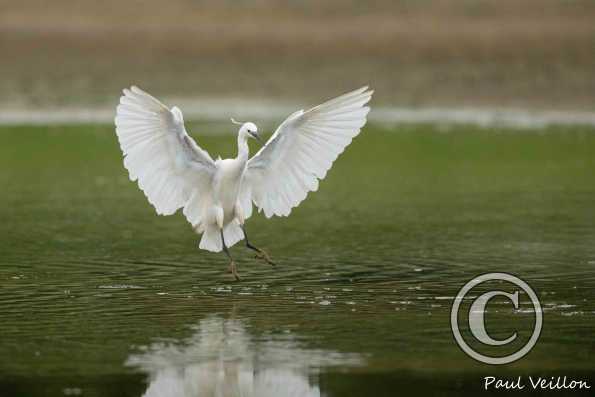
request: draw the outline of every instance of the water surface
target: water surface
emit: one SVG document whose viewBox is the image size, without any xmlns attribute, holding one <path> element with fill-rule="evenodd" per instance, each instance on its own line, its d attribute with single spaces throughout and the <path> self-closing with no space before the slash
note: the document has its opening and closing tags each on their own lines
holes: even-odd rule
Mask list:
<svg viewBox="0 0 595 397">
<path fill-rule="evenodd" d="M 93 396 L 182 396 L 211 395 L 298 396 L 390 395 L 435 392 L 474 395 L 482 388 L 482 376 L 565 375 L 594 380 L 595 346 L 595 130 L 570 126 L 533 131 L 418 126 L 367 129 L 338 161 L 319 189 L 287 218 L 268 219 L 256 214 L 247 225 L 254 243 L 267 249 L 280 265 L 275 268 L 260 262 L 239 244 L 233 248 L 244 281 L 233 283 L 224 255 L 198 251 L 198 239 L 181 215 L 160 218 L 125 173 L 112 127 L 70 126 L 66 127 L 2 127 L 0 154 L 0 314 L 0 389 L 3 396 L 86 395 Z M 509 271 L 529 282 L 539 295 L 544 309 L 544 328 L 539 342 L 529 355 L 511 366 L 494 368 L 472 361 L 454 344 L 449 325 L 451 299 L 466 281 L 485 271 Z M 505 301 L 495 301 L 487 315 L 493 334 L 506 336 L 513 328 L 532 321 L 530 310 L 513 311 Z M 198 141 L 214 155 L 234 155 L 234 136 L 205 136 Z M 192 125 L 197 137 L 207 125 Z"/>
</svg>

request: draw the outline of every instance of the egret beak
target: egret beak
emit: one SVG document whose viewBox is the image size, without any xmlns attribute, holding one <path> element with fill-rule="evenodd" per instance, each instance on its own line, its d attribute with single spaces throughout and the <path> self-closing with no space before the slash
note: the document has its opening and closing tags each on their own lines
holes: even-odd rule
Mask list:
<svg viewBox="0 0 595 397">
<path fill-rule="evenodd" d="M 251 134 L 262 146 L 264 143 L 259 134 L 257 133 L 253 134 Z"/>
</svg>

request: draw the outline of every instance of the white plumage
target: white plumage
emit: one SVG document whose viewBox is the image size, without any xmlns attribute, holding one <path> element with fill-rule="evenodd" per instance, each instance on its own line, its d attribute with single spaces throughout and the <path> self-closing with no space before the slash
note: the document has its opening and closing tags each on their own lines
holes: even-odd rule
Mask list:
<svg viewBox="0 0 595 397">
<path fill-rule="evenodd" d="M 367 86 L 324 103 L 305 112 L 301 110 L 288 117 L 278 128 L 266 145 L 257 152 L 255 156 L 248 161 L 245 179 L 249 196 L 241 201 L 250 207 L 248 197 L 269 217 L 274 215 L 288 216 L 293 208 L 306 198 L 308 192 L 318 190 L 318 181 L 323 179 L 335 160 L 359 133 L 365 123 L 369 108 L 364 106 L 370 99 L 373 91 L 367 91 Z"/>
<path fill-rule="evenodd" d="M 115 120 L 117 137 L 125 157 L 124 163 L 132 181 L 138 180 L 139 186 L 159 215 L 170 215 L 183 207 L 183 213 L 196 231 L 203 234 L 199 247 L 216 253 L 244 239 L 243 224 L 252 214 L 252 202 L 268 217 L 275 215 L 286 216 L 307 196 L 308 192 L 317 190 L 319 180 L 323 179 L 337 157 L 360 131 L 366 122 L 369 107 L 365 106 L 374 92 L 364 87 L 333 99 L 306 111 L 301 110 L 292 114 L 280 125 L 266 144 L 250 160 L 247 141 L 250 137 L 259 138 L 256 125 L 250 122 L 241 124 L 238 134 L 238 154 L 236 158 L 214 161 L 206 151 L 200 148 L 185 130 L 182 113 L 176 106 L 170 109 L 149 94 L 134 86 L 125 90 L 118 106 Z M 224 246 L 221 238 L 223 231 Z"/>
</svg>

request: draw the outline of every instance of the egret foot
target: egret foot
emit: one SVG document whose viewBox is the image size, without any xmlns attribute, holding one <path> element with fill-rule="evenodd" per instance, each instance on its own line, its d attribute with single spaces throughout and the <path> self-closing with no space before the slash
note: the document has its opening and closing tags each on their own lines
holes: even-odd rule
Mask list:
<svg viewBox="0 0 595 397">
<path fill-rule="evenodd" d="M 246 243 L 246 247 L 256 252 L 255 258 L 264 260 L 264 261 L 273 266 L 277 266 L 276 265 L 271 259 L 269 255 L 263 250 L 253 245 L 249 242 L 248 236 L 244 225 L 241 225 L 242 230 L 244 234 L 244 236 Z"/>
<path fill-rule="evenodd" d="M 221 228 L 220 233 L 223 250 L 229 259 L 230 260 L 229 271 L 235 277 L 236 281 L 240 281 L 240 278 L 237 272 L 237 267 L 234 260 L 233 259 L 225 242 L 223 231 Z"/>
<path fill-rule="evenodd" d="M 229 268 L 229 272 L 233 275 L 236 280 L 237 281 L 241 281 L 241 280 L 238 273 L 237 272 L 237 266 L 233 260 L 230 263 Z"/>
<path fill-rule="evenodd" d="M 255 256 L 255 258 L 264 260 L 267 263 L 273 266 L 276 266 L 276 263 L 274 263 L 266 251 L 263 250 L 255 247 L 254 249 L 257 253 Z"/>
</svg>

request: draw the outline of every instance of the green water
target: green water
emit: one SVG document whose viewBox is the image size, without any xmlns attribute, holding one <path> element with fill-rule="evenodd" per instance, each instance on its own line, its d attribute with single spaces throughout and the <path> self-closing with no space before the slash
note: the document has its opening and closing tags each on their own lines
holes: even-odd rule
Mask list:
<svg viewBox="0 0 595 397">
<path fill-rule="evenodd" d="M 435 394 L 478 395 L 484 376 L 571 376 L 595 382 L 595 130 L 579 127 L 524 131 L 402 126 L 394 129 L 368 127 L 339 159 L 318 190 L 287 218 L 252 217 L 247 224 L 253 243 L 265 248 L 279 264 L 275 269 L 257 260 L 240 243 L 233 248 L 243 282 L 232 282 L 224 255 L 199 251 L 197 237 L 180 214 L 160 218 L 125 172 L 112 127 L 0 127 L 0 396 L 189 396 L 208 395 L 335 396 Z M 455 345 L 449 323 L 452 298 L 467 281 L 486 271 L 512 272 L 534 287 L 544 308 L 544 324 L 540 340 L 526 358 L 498 368 L 473 361 Z M 490 333 L 506 337 L 512 330 L 532 323 L 534 314 L 514 310 L 505 300 L 493 302 L 486 315 Z M 235 136 L 195 136 L 212 155 L 234 155 Z M 191 131 L 199 131 L 211 125 L 193 125 Z"/>
</svg>

